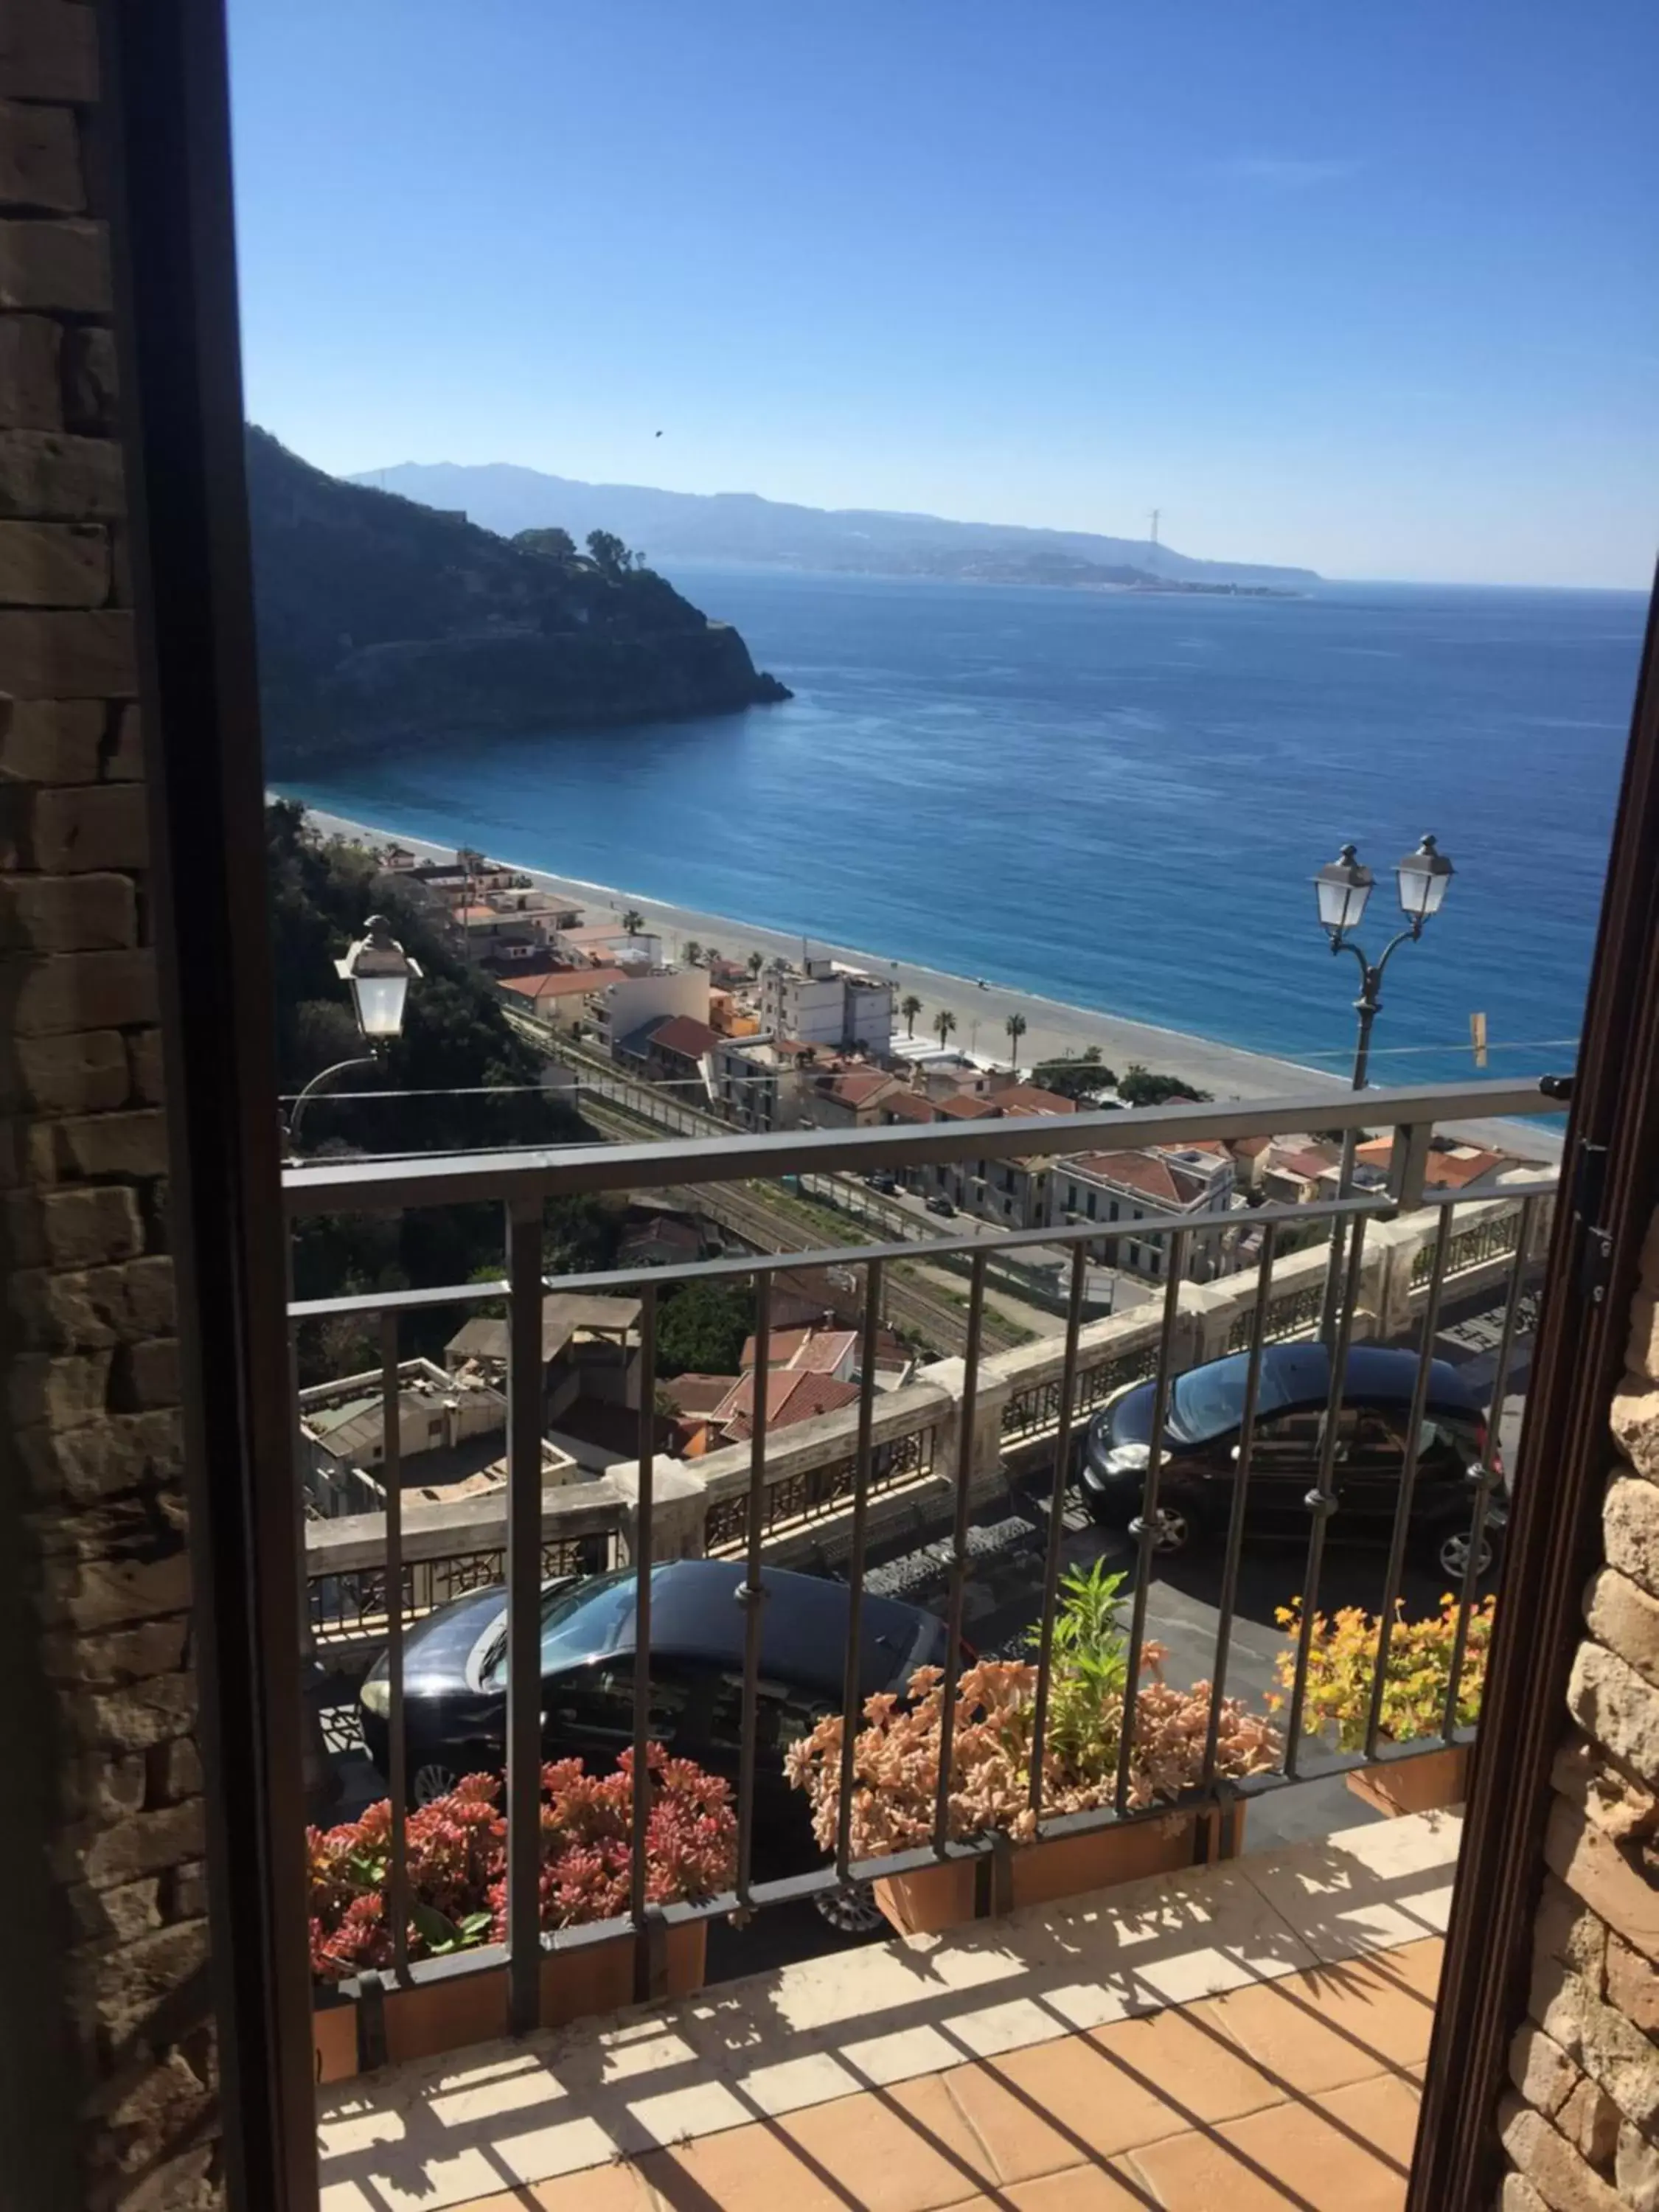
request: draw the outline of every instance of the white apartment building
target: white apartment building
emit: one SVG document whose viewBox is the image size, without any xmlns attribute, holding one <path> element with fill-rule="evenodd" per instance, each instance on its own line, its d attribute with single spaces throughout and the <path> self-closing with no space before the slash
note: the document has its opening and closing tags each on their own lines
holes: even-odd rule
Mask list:
<svg viewBox="0 0 1659 2212">
<path fill-rule="evenodd" d="M 1224 1212 L 1232 1206 L 1236 1165 L 1223 1147 L 1195 1146 L 1082 1156 L 1053 1162 L 1048 1175 L 1048 1221 L 1054 1226 L 1097 1220 L 1107 1230 L 1144 1222 L 1178 1223 L 1196 1214 Z M 1161 1280 L 1165 1273 L 1174 1239 L 1166 1236 L 1121 1238 L 1112 1262 L 1133 1273 Z M 1193 1280 L 1207 1281 L 1227 1271 L 1226 1231 L 1218 1228 L 1200 1231 L 1188 1239 L 1185 1272 Z"/>
<path fill-rule="evenodd" d="M 809 1044 L 858 1048 L 884 1056 L 890 1048 L 895 1012 L 894 984 L 823 958 L 808 960 L 799 968 L 778 961 L 763 970 L 760 980 L 761 1026 L 776 1037 Z"/>
<path fill-rule="evenodd" d="M 625 973 L 593 994 L 592 1012 L 598 1036 L 607 1048 L 613 1049 L 618 1042 L 634 1036 L 662 1018 L 683 1015 L 708 1024 L 710 1000 L 710 980 L 706 968 L 685 966 Z"/>
</svg>

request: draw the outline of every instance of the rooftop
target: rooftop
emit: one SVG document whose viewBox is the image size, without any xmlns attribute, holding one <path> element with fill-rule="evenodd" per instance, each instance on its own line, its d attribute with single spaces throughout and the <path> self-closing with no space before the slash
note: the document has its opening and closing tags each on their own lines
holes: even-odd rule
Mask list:
<svg viewBox="0 0 1659 2212">
<path fill-rule="evenodd" d="M 767 1422 L 769 1432 L 786 1428 L 854 1403 L 860 1395 L 858 1386 L 828 1375 L 803 1369 L 771 1367 L 768 1371 Z M 753 1435 L 754 1376 L 752 1370 L 735 1384 L 713 1417 L 736 1443 L 745 1440 Z"/>
<path fill-rule="evenodd" d="M 501 987 L 532 1000 L 589 994 L 624 979 L 621 970 L 612 968 L 586 968 L 550 971 L 538 975 L 516 975 L 500 978 Z"/>
<path fill-rule="evenodd" d="M 720 1041 L 718 1033 L 706 1024 L 687 1014 L 668 1016 L 642 1032 L 652 1047 L 699 1060 L 711 1053 Z"/>
<path fill-rule="evenodd" d="M 637 1325 L 642 1306 L 639 1298 L 568 1293 L 545 1295 L 543 1304 L 543 1358 L 549 1361 L 578 1334 L 624 1334 Z M 471 1358 L 506 1362 L 508 1357 L 508 1326 L 506 1321 L 476 1316 L 464 1325 L 445 1346 L 447 1357 L 456 1361 Z"/>
</svg>

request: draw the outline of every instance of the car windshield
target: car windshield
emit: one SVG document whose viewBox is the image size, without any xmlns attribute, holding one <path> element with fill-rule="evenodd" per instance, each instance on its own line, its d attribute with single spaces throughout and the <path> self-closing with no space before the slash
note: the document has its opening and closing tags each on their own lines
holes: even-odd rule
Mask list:
<svg viewBox="0 0 1659 2212">
<path fill-rule="evenodd" d="M 630 1635 L 635 1617 L 635 1575 L 631 1569 L 583 1579 L 575 1588 L 554 1589 L 543 1599 L 540 1636 L 542 1668 L 544 1674 L 562 1663 L 593 1658 L 617 1650 Z M 504 1622 L 499 1639 L 481 1674 L 486 1686 L 499 1686 L 507 1676 L 507 1638 Z"/>
<path fill-rule="evenodd" d="M 1244 1406 L 1249 1358 L 1243 1352 L 1189 1370 L 1177 1377 L 1171 1390 L 1169 1424 L 1171 1431 L 1186 1441 L 1202 1442 L 1240 1425 Z M 1286 1403 L 1287 1393 L 1271 1361 L 1263 1360 L 1256 1401 L 1259 1418 Z"/>
</svg>

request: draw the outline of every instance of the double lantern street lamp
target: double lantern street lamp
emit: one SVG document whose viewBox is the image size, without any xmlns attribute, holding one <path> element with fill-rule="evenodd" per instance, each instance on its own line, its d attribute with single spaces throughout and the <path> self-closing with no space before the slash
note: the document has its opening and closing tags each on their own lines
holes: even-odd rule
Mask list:
<svg viewBox="0 0 1659 2212">
<path fill-rule="evenodd" d="M 1364 1088 L 1372 1028 L 1380 1006 L 1380 986 L 1389 959 L 1401 945 L 1420 939 L 1425 923 L 1440 910 L 1455 870 L 1449 859 L 1438 851 L 1435 836 L 1425 834 L 1417 848 L 1399 861 L 1395 870 L 1401 907 L 1407 921 L 1373 963 L 1349 935 L 1361 922 L 1375 882 L 1371 872 L 1358 862 L 1354 844 L 1344 845 L 1337 860 L 1321 869 L 1315 878 L 1320 922 L 1327 933 L 1334 955 L 1346 949 L 1359 963 L 1363 987 L 1354 1006 L 1359 1020 L 1352 1088 Z"/>
<path fill-rule="evenodd" d="M 1334 956 L 1346 950 L 1354 955 L 1361 971 L 1361 989 L 1354 1005 L 1358 1024 L 1352 1083 L 1355 1091 L 1365 1088 L 1373 1028 L 1381 1006 L 1381 984 L 1389 962 L 1401 945 L 1419 939 L 1425 924 L 1440 910 L 1455 871 L 1451 860 L 1438 850 L 1434 836 L 1425 834 L 1418 848 L 1397 862 L 1395 872 L 1406 925 L 1389 941 L 1378 959 L 1371 961 L 1350 934 L 1361 924 L 1376 879 L 1360 861 L 1352 842 L 1314 877 L 1320 922 L 1327 933 Z M 1340 1300 L 1346 1245 L 1345 1224 L 1340 1216 L 1333 1220 L 1330 1254 L 1322 1304 L 1321 1339 L 1328 1346 L 1334 1342 Z M 1339 1173 L 1338 1196 L 1346 1197 L 1352 1189 L 1357 1138 L 1352 1128 L 1344 1135 Z"/>
<path fill-rule="evenodd" d="M 326 1066 L 307 1083 L 295 1098 L 289 1119 L 288 1133 L 290 1149 L 296 1151 L 303 1109 L 312 1097 L 348 1070 L 378 1066 L 380 1051 L 401 1035 L 409 983 L 422 975 L 419 964 L 391 934 L 386 917 L 372 915 L 364 924 L 364 933 L 335 964 L 337 974 L 349 986 L 356 1022 L 362 1036 L 374 1050 Z"/>
</svg>

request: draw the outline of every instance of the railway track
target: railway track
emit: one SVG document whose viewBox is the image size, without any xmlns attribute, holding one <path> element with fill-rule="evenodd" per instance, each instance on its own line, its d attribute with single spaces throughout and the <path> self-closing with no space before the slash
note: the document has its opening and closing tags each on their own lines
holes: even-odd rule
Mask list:
<svg viewBox="0 0 1659 2212">
<path fill-rule="evenodd" d="M 531 1019 L 510 1013 L 508 1018 L 526 1038 L 577 1072 L 583 1079 L 583 1115 L 600 1133 L 618 1142 L 662 1135 L 665 1125 L 680 1133 L 730 1134 L 725 1123 L 677 1102 L 653 1100 L 648 1112 L 637 1102 L 639 1089 L 605 1063 Z M 702 1212 L 760 1251 L 780 1253 L 821 1249 L 823 1238 L 783 1206 L 768 1200 L 763 1184 L 678 1188 L 667 1194 L 689 1211 Z M 921 1282 L 899 1261 L 887 1267 L 884 1285 L 887 1322 L 921 1337 L 932 1348 L 945 1354 L 964 1356 L 968 1343 L 966 1310 Z M 1007 1350 L 1024 1340 L 1024 1334 L 988 1304 L 982 1312 L 981 1346 L 989 1351 Z M 846 1245 L 872 1241 L 868 1235 L 837 1220 L 834 1240 Z"/>
</svg>

